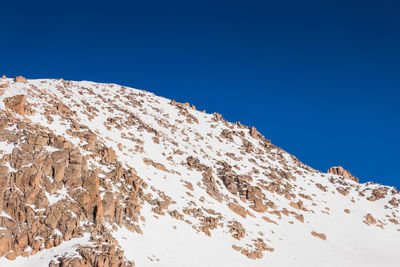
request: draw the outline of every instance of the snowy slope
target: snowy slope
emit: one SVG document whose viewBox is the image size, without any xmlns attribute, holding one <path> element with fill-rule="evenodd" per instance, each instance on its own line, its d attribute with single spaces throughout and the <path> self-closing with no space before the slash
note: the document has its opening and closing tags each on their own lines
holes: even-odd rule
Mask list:
<svg viewBox="0 0 400 267">
<path fill-rule="evenodd" d="M 44 130 L 63 137 L 81 152 L 87 161 L 88 171 L 95 170 L 100 178 L 99 200 L 104 202 L 108 191 L 118 196 L 122 207 L 122 221 L 105 218 L 101 224 L 112 236 L 124 253 L 124 258 L 140 266 L 393 266 L 399 266 L 400 231 L 398 206 L 400 194 L 395 188 L 371 183 L 361 184 L 341 176 L 317 171 L 301 163 L 293 156 L 273 145 L 253 128 L 225 121 L 221 115 L 201 112 L 187 104 L 178 103 L 144 91 L 111 84 L 57 80 L 29 80 L 25 82 L 16 82 L 11 79 L 1 79 L 0 84 L 8 84 L 0 98 L 0 110 L 30 125 L 40 125 Z M 12 259 L 5 254 L 0 260 L 0 266 L 48 266 L 49 262 L 66 253 L 66 257 L 83 257 L 77 253 L 72 253 L 75 244 L 95 244 L 88 234 L 99 223 L 80 216 L 80 224 L 86 227 L 83 236 L 62 241 L 60 245 Z M 125 180 L 111 177 L 117 166 L 126 171 L 130 170 L 142 183 L 136 222 L 128 213 L 126 203 L 134 186 Z M 87 146 L 89 142 L 81 133 L 96 135 L 96 143 L 115 151 L 116 163 L 108 164 Z M 55 192 L 45 192 L 50 207 L 63 199 L 74 201 L 70 187 L 64 186 Z M 14 112 L 2 101 L 17 95 L 26 95 L 25 113 L 21 115 Z M 12 153 L 13 148 L 22 144 L 6 141 L 0 142 L 1 157 Z M 8 173 L 21 171 L 9 165 Z M 17 131 L 17 127 L 9 125 L 6 131 Z M 49 147 L 49 154 L 57 150 Z M 0 216 L 11 216 L 4 212 Z"/>
</svg>

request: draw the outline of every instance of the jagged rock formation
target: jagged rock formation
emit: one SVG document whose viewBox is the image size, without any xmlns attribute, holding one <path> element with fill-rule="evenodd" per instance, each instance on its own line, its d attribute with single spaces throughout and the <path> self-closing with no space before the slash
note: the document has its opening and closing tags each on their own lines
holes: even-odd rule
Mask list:
<svg viewBox="0 0 400 267">
<path fill-rule="evenodd" d="M 343 168 L 344 167 L 339 166 L 337 167 L 332 167 L 328 169 L 327 173 L 331 173 L 337 175 L 342 176 L 346 179 L 350 179 L 354 181 L 359 182 L 359 179 L 355 177 L 348 171 Z"/>
<path fill-rule="evenodd" d="M 3 76 L 0 81 L 0 266 L 28 266 L 35 262 L 38 266 L 240 266 L 351 266 L 398 266 L 397 249 L 400 245 L 399 205 L 400 194 L 395 188 L 371 183 L 360 184 L 357 179 L 341 167 L 334 167 L 323 173 L 316 171 L 274 145 L 253 127 L 226 121 L 219 113 L 209 114 L 197 111 L 194 106 L 155 96 L 147 92 L 116 85 L 58 80 L 26 80 L 23 76 L 10 79 Z"/>
</svg>

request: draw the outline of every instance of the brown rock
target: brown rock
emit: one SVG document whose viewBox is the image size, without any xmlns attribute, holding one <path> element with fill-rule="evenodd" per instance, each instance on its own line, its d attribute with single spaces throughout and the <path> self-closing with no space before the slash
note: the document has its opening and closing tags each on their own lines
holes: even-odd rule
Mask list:
<svg viewBox="0 0 400 267">
<path fill-rule="evenodd" d="M 311 234 L 316 237 L 321 238 L 319 239 L 326 240 L 327 239 L 326 235 L 322 233 L 318 233 L 314 231 L 312 231 Z"/>
<path fill-rule="evenodd" d="M 16 82 L 27 83 L 27 79 L 25 77 L 21 76 L 18 76 L 14 78 L 14 82 Z"/>
<path fill-rule="evenodd" d="M 318 188 L 322 191 L 327 192 L 326 186 L 325 188 L 323 185 L 322 185 L 318 183 L 316 184 L 315 184 L 317 188 Z"/>
<path fill-rule="evenodd" d="M 66 163 L 64 162 L 57 162 L 54 167 L 54 180 L 57 182 L 59 182 L 63 180 L 65 172 L 66 167 Z"/>
<path fill-rule="evenodd" d="M 232 248 L 237 251 L 240 251 L 242 248 L 240 246 L 232 245 Z"/>
<path fill-rule="evenodd" d="M 279 224 L 265 216 L 261 217 L 267 222 L 272 223 L 277 225 Z"/>
<path fill-rule="evenodd" d="M 108 192 L 104 195 L 103 199 L 103 203 L 102 207 L 103 211 L 103 215 L 104 217 L 108 217 L 110 218 L 114 216 L 115 212 L 115 201 L 112 193 Z"/>
<path fill-rule="evenodd" d="M 296 209 L 300 209 L 299 205 L 297 204 L 299 203 L 291 202 L 289 205 L 294 208 Z"/>
<path fill-rule="evenodd" d="M 32 246 L 31 244 L 33 250 L 35 251 L 39 251 L 40 248 L 43 242 L 43 240 L 41 239 L 35 239 L 34 241 L 33 239 Z"/>
<path fill-rule="evenodd" d="M 239 205 L 232 202 L 231 201 L 228 205 L 228 206 L 232 211 L 241 216 L 244 218 L 246 218 L 246 209 L 243 207 Z"/>
<path fill-rule="evenodd" d="M 262 213 L 266 211 L 267 207 L 267 206 L 263 204 L 263 201 L 259 198 L 255 198 L 254 201 L 254 207 L 253 207 L 255 211 Z"/>
<path fill-rule="evenodd" d="M 10 247 L 10 246 L 12 239 L 11 235 L 6 233 L 1 233 L 0 240 L 0 256 L 2 256 L 6 253 L 7 253 Z"/>
<path fill-rule="evenodd" d="M 21 115 L 24 115 L 24 106 L 26 102 L 26 96 L 24 95 L 17 95 L 12 97 L 6 98 L 3 100 L 5 104 L 6 108 L 10 109 Z"/>
<path fill-rule="evenodd" d="M 256 128 L 253 126 L 251 127 L 250 128 L 250 134 L 253 138 L 257 139 L 259 136 L 260 135 Z"/>
<path fill-rule="evenodd" d="M 12 251 L 6 254 L 6 258 L 10 260 L 15 260 L 16 259 L 16 255 L 14 251 Z"/>
<path fill-rule="evenodd" d="M 369 212 L 365 217 L 367 222 L 370 224 L 376 224 L 377 221 L 376 220 Z"/>
<path fill-rule="evenodd" d="M 354 181 L 359 182 L 358 178 L 354 177 L 351 173 L 343 168 L 344 167 L 339 166 L 337 167 L 332 167 L 328 169 L 327 173 L 331 173 L 337 175 L 343 176 L 345 179 L 349 179 Z"/>
<path fill-rule="evenodd" d="M 81 153 L 79 151 L 75 150 L 74 150 L 70 152 L 70 156 L 69 161 L 71 164 L 81 164 L 82 162 L 83 157 Z"/>
<path fill-rule="evenodd" d="M 296 215 L 295 218 L 299 221 L 303 223 L 304 223 L 304 215 L 302 214 L 298 214 L 300 215 Z"/>
<path fill-rule="evenodd" d="M 116 154 L 114 150 L 111 148 L 105 148 L 102 150 L 103 162 L 107 163 L 111 163 L 115 162 L 116 158 Z"/>
</svg>

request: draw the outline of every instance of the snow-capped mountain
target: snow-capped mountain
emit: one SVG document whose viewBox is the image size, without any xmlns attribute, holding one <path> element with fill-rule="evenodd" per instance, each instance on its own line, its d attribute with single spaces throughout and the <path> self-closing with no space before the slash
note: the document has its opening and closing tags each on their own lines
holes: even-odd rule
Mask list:
<svg viewBox="0 0 400 267">
<path fill-rule="evenodd" d="M 359 184 L 357 179 L 341 167 L 333 167 L 325 174 L 303 164 L 292 155 L 275 146 L 254 128 L 226 121 L 219 113 L 209 114 L 199 111 L 193 106 L 156 96 L 151 93 L 118 85 L 48 79 L 28 80 L 22 77 L 11 79 L 4 77 L 0 80 L 0 266 L 219 266 L 400 266 L 400 216 L 399 212 L 400 194 L 395 188 L 372 183 Z"/>
</svg>

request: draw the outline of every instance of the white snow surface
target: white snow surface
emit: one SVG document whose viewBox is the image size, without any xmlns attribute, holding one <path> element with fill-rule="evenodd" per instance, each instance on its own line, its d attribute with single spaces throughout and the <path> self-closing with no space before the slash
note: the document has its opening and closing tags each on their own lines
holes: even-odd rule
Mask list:
<svg viewBox="0 0 400 267">
<path fill-rule="evenodd" d="M 399 208 L 387 204 L 394 197 L 399 198 L 399 193 L 389 186 L 386 198 L 370 201 L 366 199 L 374 189 L 382 186 L 370 183 L 360 184 L 336 175 L 322 173 L 302 164 L 289 154 L 275 147 L 265 148 L 261 141 L 250 136 L 249 129 L 238 124 L 214 120 L 214 115 L 201 112 L 189 107 L 182 109 L 170 104 L 171 101 L 148 92 L 112 84 L 102 84 L 84 81 L 76 82 L 43 79 L 31 80 L 27 83 L 16 83 L 9 79 L 0 81 L 11 84 L 0 98 L 0 109 L 5 109 L 3 99 L 14 95 L 25 94 L 29 103 L 36 104 L 34 116 L 25 115 L 25 119 L 49 128 L 52 132 L 65 137 L 85 153 L 82 141 L 68 134 L 70 120 L 54 114 L 52 123 L 46 119 L 45 112 L 50 99 L 56 99 L 76 114 L 73 119 L 85 126 L 102 142 L 115 151 L 124 168 L 134 168 L 136 172 L 149 186 L 145 191 L 156 197 L 162 192 L 174 201 L 167 209 L 180 211 L 191 224 L 174 218 L 168 214 L 155 215 L 150 204 L 144 204 L 139 215 L 145 219 L 140 222 L 142 234 L 130 231 L 123 227 L 114 225 L 112 233 L 125 253 L 126 258 L 135 262 L 136 266 L 239 266 L 387 266 L 400 266 L 399 254 L 400 246 L 400 226 L 387 220 L 389 218 L 399 219 Z M 250 185 L 261 187 L 274 180 L 270 177 L 272 170 L 287 170 L 295 179 L 284 180 L 291 185 L 292 199 L 263 189 L 266 198 L 274 203 L 279 211 L 285 209 L 304 215 L 304 223 L 296 220 L 293 214 L 277 216 L 270 208 L 262 214 L 251 209 L 252 203 L 228 192 L 217 174 L 218 160 L 228 163 L 238 175 L 251 175 Z M 58 255 L 73 251 L 74 244 L 89 243 L 89 236 L 78 239 L 73 239 L 49 250 L 43 250 L 27 258 L 20 257 L 12 261 L 0 257 L 0 266 L 45 266 Z M 213 168 L 213 174 L 222 197 L 221 203 L 210 196 L 202 183 L 202 173 L 192 168 L 188 168 L 186 161 L 189 156 L 197 157 L 202 164 Z M 220 226 L 213 230 L 210 237 L 197 229 L 201 224 L 198 219 L 182 212 L 186 208 L 196 208 L 212 210 L 221 215 Z M 274 251 L 265 251 L 260 259 L 250 259 L 232 248 L 232 244 L 251 250 L 256 238 L 262 238 Z M 231 139 L 220 137 L 223 130 L 236 131 L 253 145 L 253 152 L 244 153 L 242 139 L 236 134 Z M 246 230 L 246 234 L 240 241 L 232 237 L 228 225 L 232 221 L 240 222 Z M 228 202 L 237 202 L 252 214 L 243 218 L 228 208 Z M 69 195 L 64 189 L 48 196 L 50 205 Z M 166 167 L 165 171 L 146 164 L 143 159 L 149 159 Z M 0 142 L 2 153 L 12 153 L 12 144 Z M 300 200 L 304 203 L 305 210 L 297 210 L 288 204 Z M 378 222 L 375 226 L 363 222 L 370 212 Z M 311 235 L 312 231 L 325 234 L 328 239 L 324 240 Z M 336 191 L 338 187 L 347 189 L 348 195 L 343 195 Z M 185 187 L 185 181 L 193 185 L 193 192 Z M 264 215 L 278 224 L 265 222 Z M 325 187 L 325 192 L 316 187 L 317 183 Z M 92 161 L 93 166 L 102 166 L 98 161 Z M 124 185 L 115 183 L 115 190 Z M 134 121 L 133 125 L 127 124 L 129 118 Z M 94 109 L 88 113 L 87 107 Z M 300 195 L 310 196 L 310 200 Z M 217 217 L 211 212 L 208 216 Z M 107 124 L 112 120 L 116 124 Z M 148 130 L 144 126 L 157 131 Z M 3 212 L 0 216 L 8 216 Z M 343 211 L 349 209 L 349 214 Z"/>
</svg>

